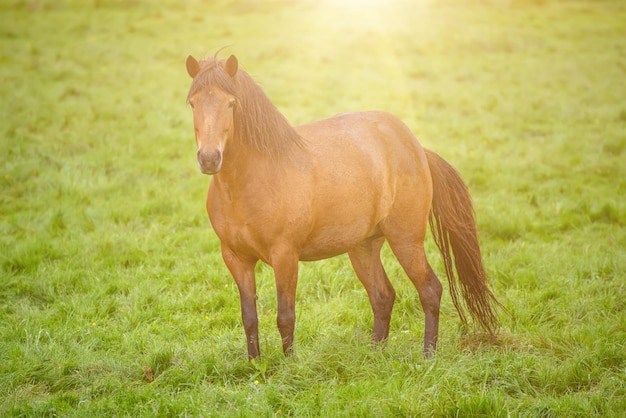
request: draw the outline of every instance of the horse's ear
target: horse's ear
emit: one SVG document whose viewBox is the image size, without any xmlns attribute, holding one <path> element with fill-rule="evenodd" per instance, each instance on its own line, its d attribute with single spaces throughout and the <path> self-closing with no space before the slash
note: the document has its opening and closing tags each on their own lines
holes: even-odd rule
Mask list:
<svg viewBox="0 0 626 418">
<path fill-rule="evenodd" d="M 225 71 L 229 74 L 231 78 L 234 78 L 237 72 L 238 68 L 238 63 L 237 58 L 233 55 L 231 55 L 227 60 L 224 66 Z"/>
<path fill-rule="evenodd" d="M 186 63 L 186 67 L 187 71 L 191 78 L 194 78 L 196 74 L 200 71 L 200 66 L 198 62 L 195 58 L 190 55 L 187 58 Z"/>
</svg>

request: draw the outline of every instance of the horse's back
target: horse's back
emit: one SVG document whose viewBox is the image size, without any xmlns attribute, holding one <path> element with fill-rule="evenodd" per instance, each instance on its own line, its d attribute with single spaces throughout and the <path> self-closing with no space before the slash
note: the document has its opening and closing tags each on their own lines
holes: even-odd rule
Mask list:
<svg viewBox="0 0 626 418">
<path fill-rule="evenodd" d="M 401 178 L 409 182 L 413 182 L 416 189 L 423 183 L 430 183 L 430 175 L 424 150 L 409 128 L 399 119 L 390 113 L 378 111 L 344 113 L 296 127 L 297 132 L 307 140 L 309 157 L 317 166 L 314 175 L 323 176 L 330 182 L 352 182 L 362 192 L 367 189 L 375 189 L 382 188 L 393 189 Z"/>
<path fill-rule="evenodd" d="M 401 164 L 408 164 L 403 169 L 420 169 L 419 165 L 425 160 L 423 149 L 408 127 L 399 119 L 390 113 L 378 111 L 344 113 L 295 127 L 296 131 L 309 142 L 311 152 L 324 160 L 333 159 L 333 154 L 344 163 L 360 158 L 366 158 L 375 166 L 380 164 L 387 166 Z"/>
</svg>

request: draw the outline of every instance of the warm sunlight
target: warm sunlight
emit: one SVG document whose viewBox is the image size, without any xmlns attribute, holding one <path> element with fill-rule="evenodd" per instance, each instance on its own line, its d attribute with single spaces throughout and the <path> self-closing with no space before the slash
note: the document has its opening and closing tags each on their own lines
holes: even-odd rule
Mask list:
<svg viewBox="0 0 626 418">
<path fill-rule="evenodd" d="M 311 19 L 308 29 L 315 33 L 315 48 L 319 56 L 337 56 L 338 61 L 344 60 L 353 64 L 349 74 L 342 82 L 342 92 L 348 97 L 366 97 L 368 109 L 381 107 L 401 113 L 405 117 L 412 117 L 414 110 L 413 99 L 406 84 L 407 74 L 403 58 L 410 52 L 405 49 L 405 40 L 412 36 L 421 37 L 430 27 L 428 0 L 321 0 L 317 5 L 314 12 L 306 16 Z M 369 92 L 364 94 L 361 80 L 369 80 Z"/>
<path fill-rule="evenodd" d="M 347 25 L 360 25 L 367 26 L 374 21 L 380 20 L 387 12 L 395 6 L 397 2 L 393 0 L 324 0 L 319 4 L 330 12 L 335 14 L 333 16 Z"/>
<path fill-rule="evenodd" d="M 407 16 L 419 16 L 428 6 L 428 2 L 424 0 L 411 1 L 403 0 L 321 0 L 317 8 L 324 13 L 324 19 L 330 28 L 334 27 L 344 32 L 359 31 L 366 33 L 373 30 L 382 33 L 386 33 L 413 26 L 415 21 L 407 22 Z"/>
<path fill-rule="evenodd" d="M 342 7 L 351 8 L 369 7 L 377 5 L 382 5 L 392 3 L 388 0 L 327 0 L 328 3 L 333 3 L 337 5 Z"/>
</svg>

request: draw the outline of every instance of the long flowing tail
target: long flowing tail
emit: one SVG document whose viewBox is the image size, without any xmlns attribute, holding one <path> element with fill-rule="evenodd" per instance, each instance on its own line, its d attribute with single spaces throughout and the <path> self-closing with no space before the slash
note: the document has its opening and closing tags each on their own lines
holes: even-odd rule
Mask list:
<svg viewBox="0 0 626 418">
<path fill-rule="evenodd" d="M 453 302 L 463 323 L 467 324 L 466 311 L 483 328 L 491 334 L 495 333 L 499 325 L 496 308 L 503 308 L 489 289 L 482 261 L 472 203 L 467 187 L 456 170 L 447 162 L 433 151 L 425 150 L 433 181 L 433 200 L 429 220 L 434 239 L 443 257 L 447 277 Z M 458 278 L 454 274 L 453 264 L 456 268 Z M 462 300 L 458 297 L 460 292 Z"/>
</svg>

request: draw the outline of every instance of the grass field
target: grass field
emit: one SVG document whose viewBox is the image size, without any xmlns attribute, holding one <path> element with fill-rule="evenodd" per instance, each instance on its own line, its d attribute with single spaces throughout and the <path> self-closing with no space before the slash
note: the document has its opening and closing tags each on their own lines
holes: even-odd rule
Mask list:
<svg viewBox="0 0 626 418">
<path fill-rule="evenodd" d="M 0 416 L 529 416 L 552 417 L 626 416 L 626 1 L 486 0 L 381 1 L 299 0 L 244 1 L 0 0 Z M 484 257 L 493 291 L 510 312 L 495 343 L 474 332 L 464 333 L 447 291 L 443 297 L 439 353 L 432 359 L 422 358 L 423 316 L 417 294 L 386 247 L 383 260 L 398 294 L 387 347 L 370 346 L 372 317 L 369 303 L 345 256 L 301 265 L 298 293 L 295 356 L 284 359 L 275 323 L 276 297 L 271 269 L 257 266 L 262 360 L 248 363 L 236 289 L 221 259 L 218 242 L 205 215 L 204 198 L 210 179 L 197 172 L 191 113 L 185 102 L 190 81 L 183 66 L 187 55 L 208 56 L 227 44 L 222 56 L 233 53 L 294 125 L 349 110 L 385 109 L 403 118 L 423 143 L 456 166 L 468 184 L 474 199 Z M 444 269 L 431 239 L 427 254 L 441 279 Z"/>
</svg>

